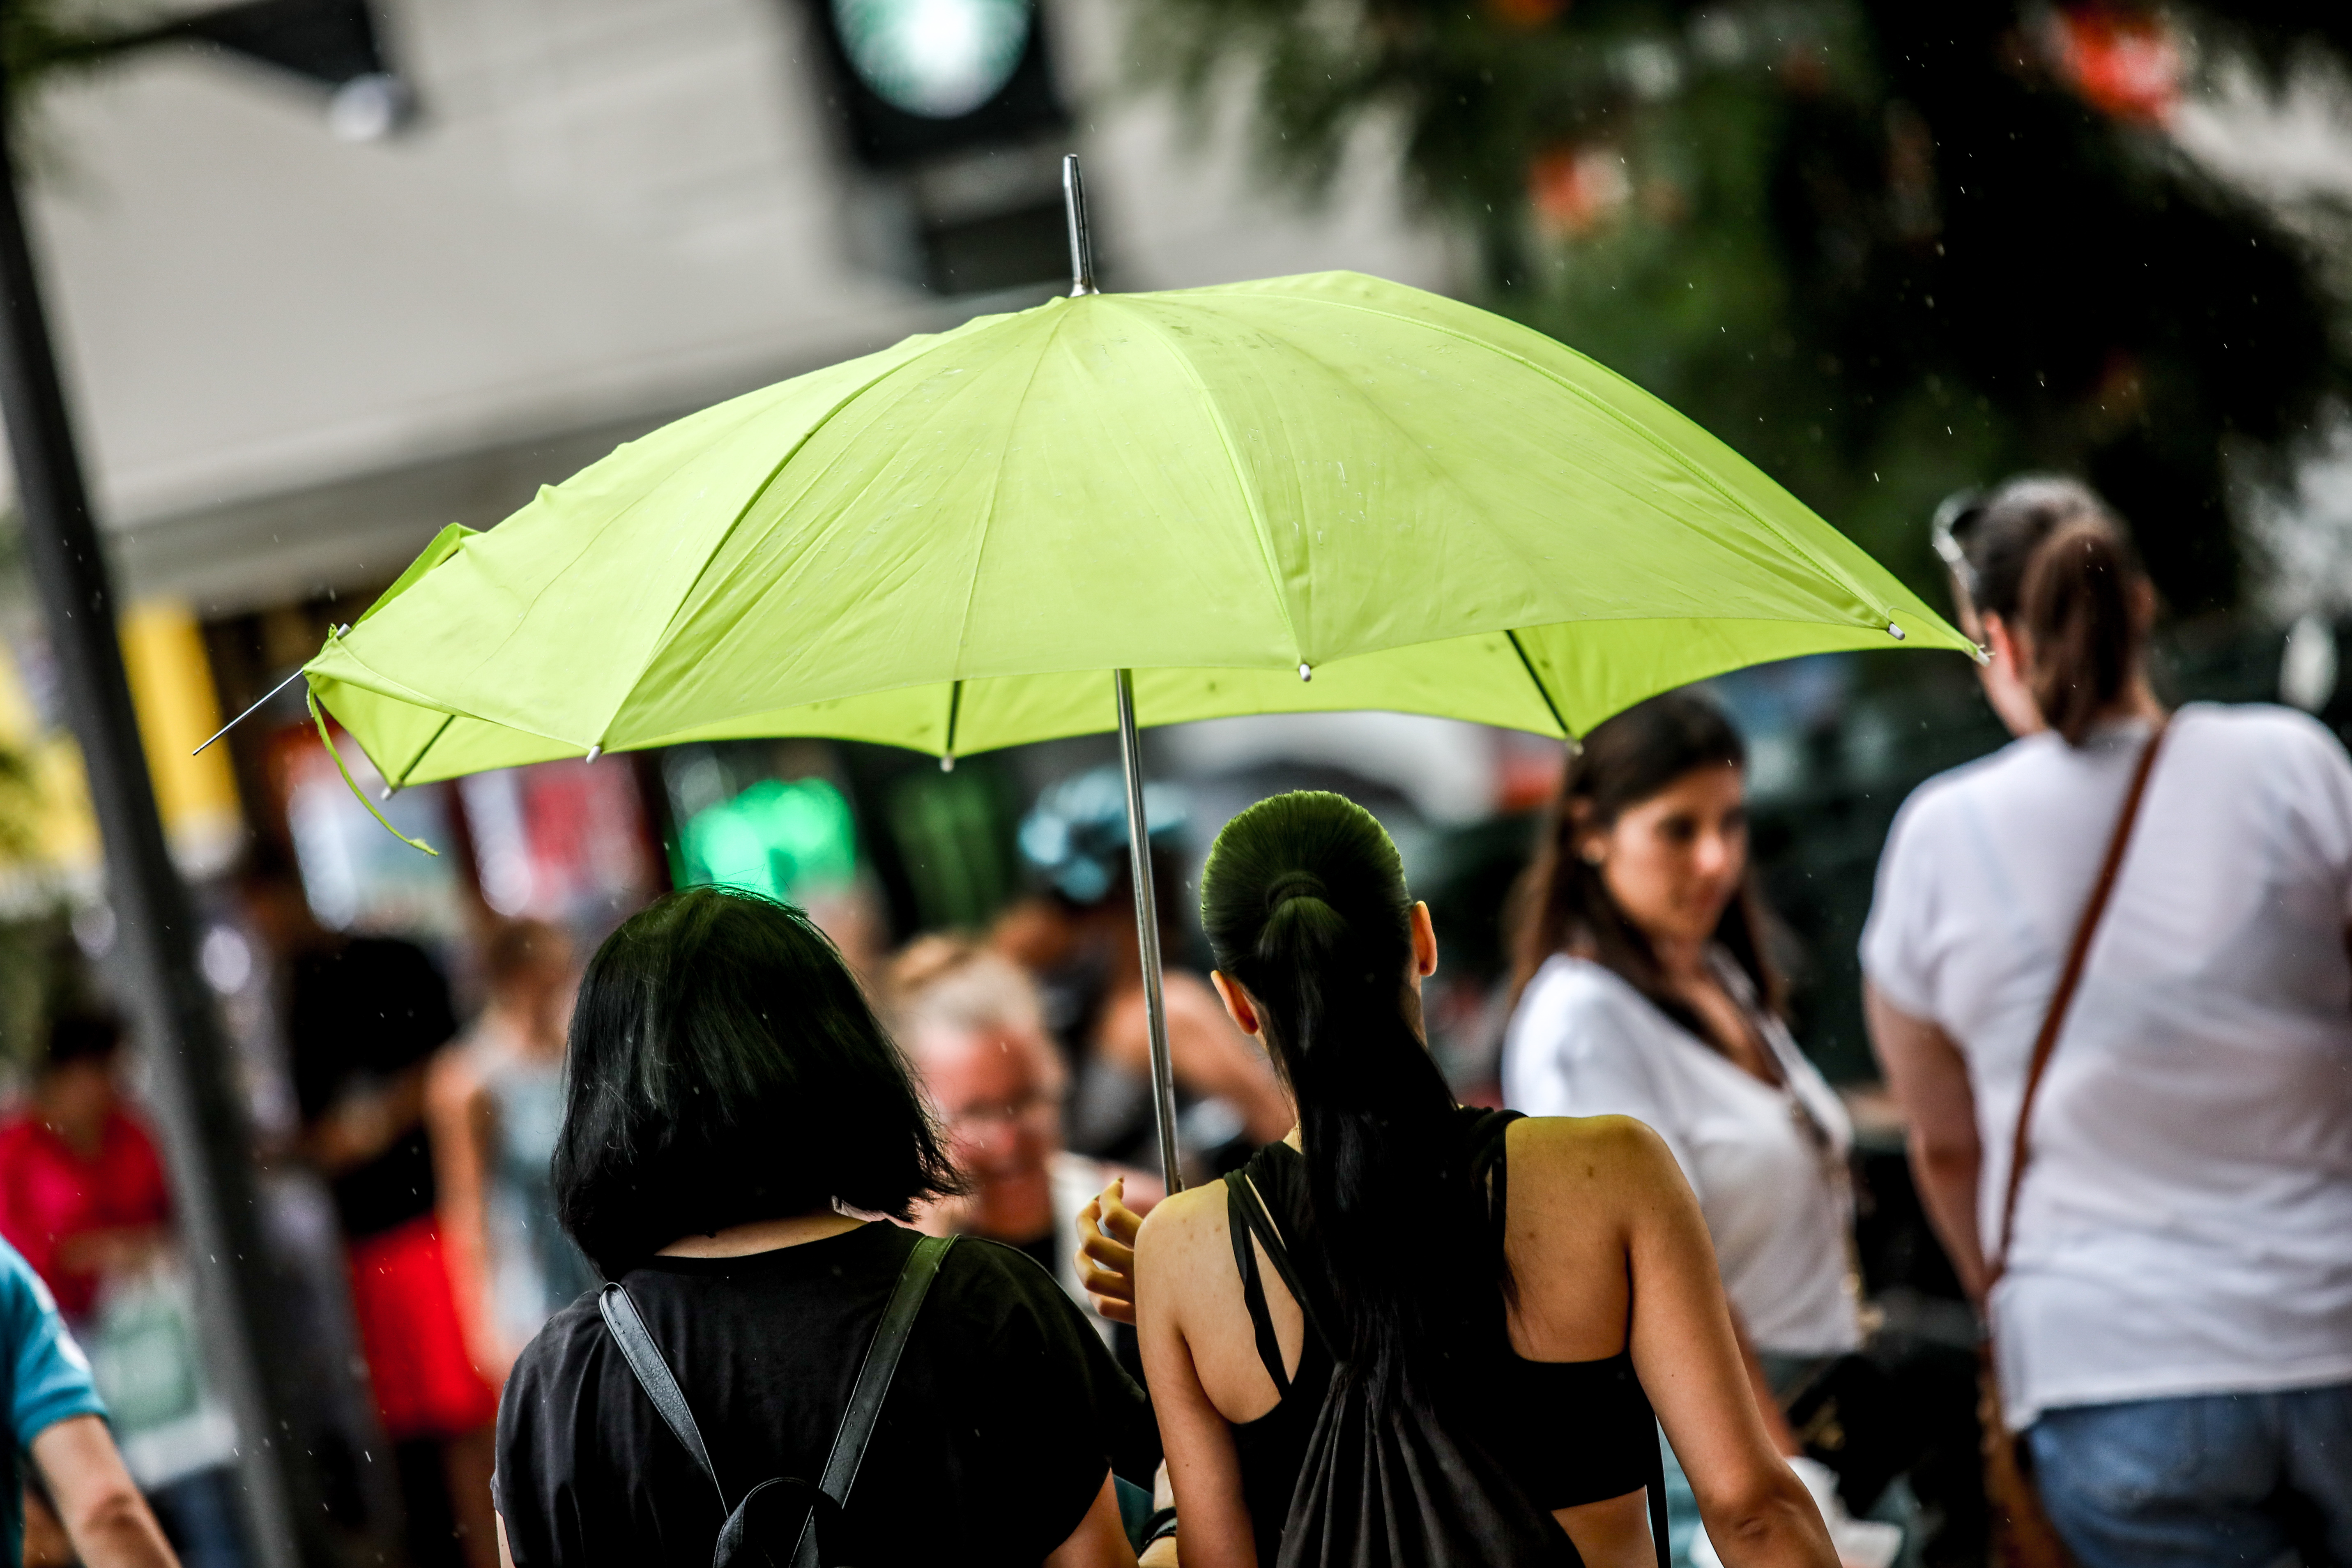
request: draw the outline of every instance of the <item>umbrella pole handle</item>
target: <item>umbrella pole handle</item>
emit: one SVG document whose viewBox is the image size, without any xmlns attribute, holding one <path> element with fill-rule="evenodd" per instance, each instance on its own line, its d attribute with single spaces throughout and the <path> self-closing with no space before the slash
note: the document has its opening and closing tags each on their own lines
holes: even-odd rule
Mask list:
<svg viewBox="0 0 2352 1568">
<path fill-rule="evenodd" d="M 1162 984 L 1162 963 L 1144 798 L 1139 739 L 1135 715 L 1132 670 L 1121 668 L 1114 675 L 1129 842 L 1131 874 L 1148 1022 L 1152 1096 L 1165 1189 L 1170 1194 L 1183 1190 L 1176 1137 L 1172 1067 L 1168 1040 Z"/>
</svg>

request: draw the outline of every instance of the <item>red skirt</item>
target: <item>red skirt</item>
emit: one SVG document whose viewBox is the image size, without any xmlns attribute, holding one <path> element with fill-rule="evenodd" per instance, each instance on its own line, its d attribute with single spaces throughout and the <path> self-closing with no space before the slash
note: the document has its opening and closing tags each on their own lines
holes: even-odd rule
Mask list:
<svg viewBox="0 0 2352 1568">
<path fill-rule="evenodd" d="M 434 1217 L 428 1215 L 349 1243 L 354 1316 L 383 1429 L 391 1440 L 457 1436 L 478 1429 L 496 1419 L 498 1394 L 470 1362 Z"/>
</svg>

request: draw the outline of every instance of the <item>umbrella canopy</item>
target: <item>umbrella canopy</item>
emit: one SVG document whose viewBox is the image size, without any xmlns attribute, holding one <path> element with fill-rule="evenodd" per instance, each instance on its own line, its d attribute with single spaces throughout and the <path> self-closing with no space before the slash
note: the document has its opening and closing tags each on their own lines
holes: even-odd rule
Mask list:
<svg viewBox="0 0 2352 1568">
<path fill-rule="evenodd" d="M 1356 273 L 1330 273 L 1158 294 L 1088 294 L 971 322 L 723 403 L 626 445 L 486 532 L 447 529 L 373 608 L 306 668 L 312 689 L 395 786 L 548 758 L 701 740 L 803 734 L 880 742 L 948 756 L 1115 726 L 1103 672 L 1131 668 L 1137 722 L 1304 710 L 1383 709 L 1459 717 L 1568 738 L 1647 695 L 1741 665 L 1826 649 L 1970 646 L 1876 563 L 1722 443 L 1624 379 L 1537 332 L 1464 304 Z"/>
</svg>

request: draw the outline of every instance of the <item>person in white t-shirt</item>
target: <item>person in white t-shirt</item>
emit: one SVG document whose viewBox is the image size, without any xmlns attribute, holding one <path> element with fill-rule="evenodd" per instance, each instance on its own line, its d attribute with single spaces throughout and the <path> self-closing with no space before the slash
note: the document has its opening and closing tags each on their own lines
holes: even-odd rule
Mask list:
<svg viewBox="0 0 2352 1568">
<path fill-rule="evenodd" d="M 1629 1115 L 1655 1130 L 1676 1158 L 1706 1218 L 1766 1423 L 1787 1455 L 1801 1452 L 1774 1395 L 1862 1342 L 1851 1257 L 1850 1125 L 1839 1099 L 1797 1047 L 1780 1015 L 1780 981 L 1765 951 L 1762 910 L 1748 873 L 1742 740 L 1721 710 L 1701 695 L 1678 691 L 1646 701 L 1594 727 L 1571 762 L 1517 901 L 1516 941 L 1520 994 L 1506 1037 L 1502 1082 L 1507 1105 L 1534 1116 Z M 1696 1531 L 1696 1510 L 1670 1476 L 1670 1520 L 1680 1559 Z"/>
<path fill-rule="evenodd" d="M 2305 716 L 2275 707 L 2190 704 L 2170 718 L 2115 887 L 2034 1103 L 2013 1230 L 1987 1310 L 2010 1426 L 2024 1434 L 2045 1506 L 2084 1568 L 2352 1559 L 2352 766 L 2336 738 Z M 2142 667 L 2154 596 L 2117 521 L 2090 490 L 2067 480 L 2018 479 L 1943 529 L 1964 630 L 1990 645 L 1983 685 L 2015 742 L 1919 787 L 1895 820 L 1862 945 L 1873 1040 L 1909 1124 L 1920 1194 L 1964 1280 L 1982 1298 L 2007 1194 L 2009 1158 L 2029 1060 L 2141 754 L 2163 717 Z"/>
</svg>

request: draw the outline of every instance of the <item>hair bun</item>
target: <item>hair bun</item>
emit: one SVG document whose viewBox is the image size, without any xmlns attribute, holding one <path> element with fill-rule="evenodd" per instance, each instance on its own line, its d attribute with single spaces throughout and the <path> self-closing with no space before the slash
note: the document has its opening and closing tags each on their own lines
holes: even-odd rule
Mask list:
<svg viewBox="0 0 2352 1568">
<path fill-rule="evenodd" d="M 1270 880 L 1265 890 L 1266 909 L 1271 913 L 1294 898 L 1306 897 L 1323 899 L 1327 891 L 1323 879 L 1313 873 L 1303 869 L 1293 869 L 1280 874 Z"/>
</svg>

